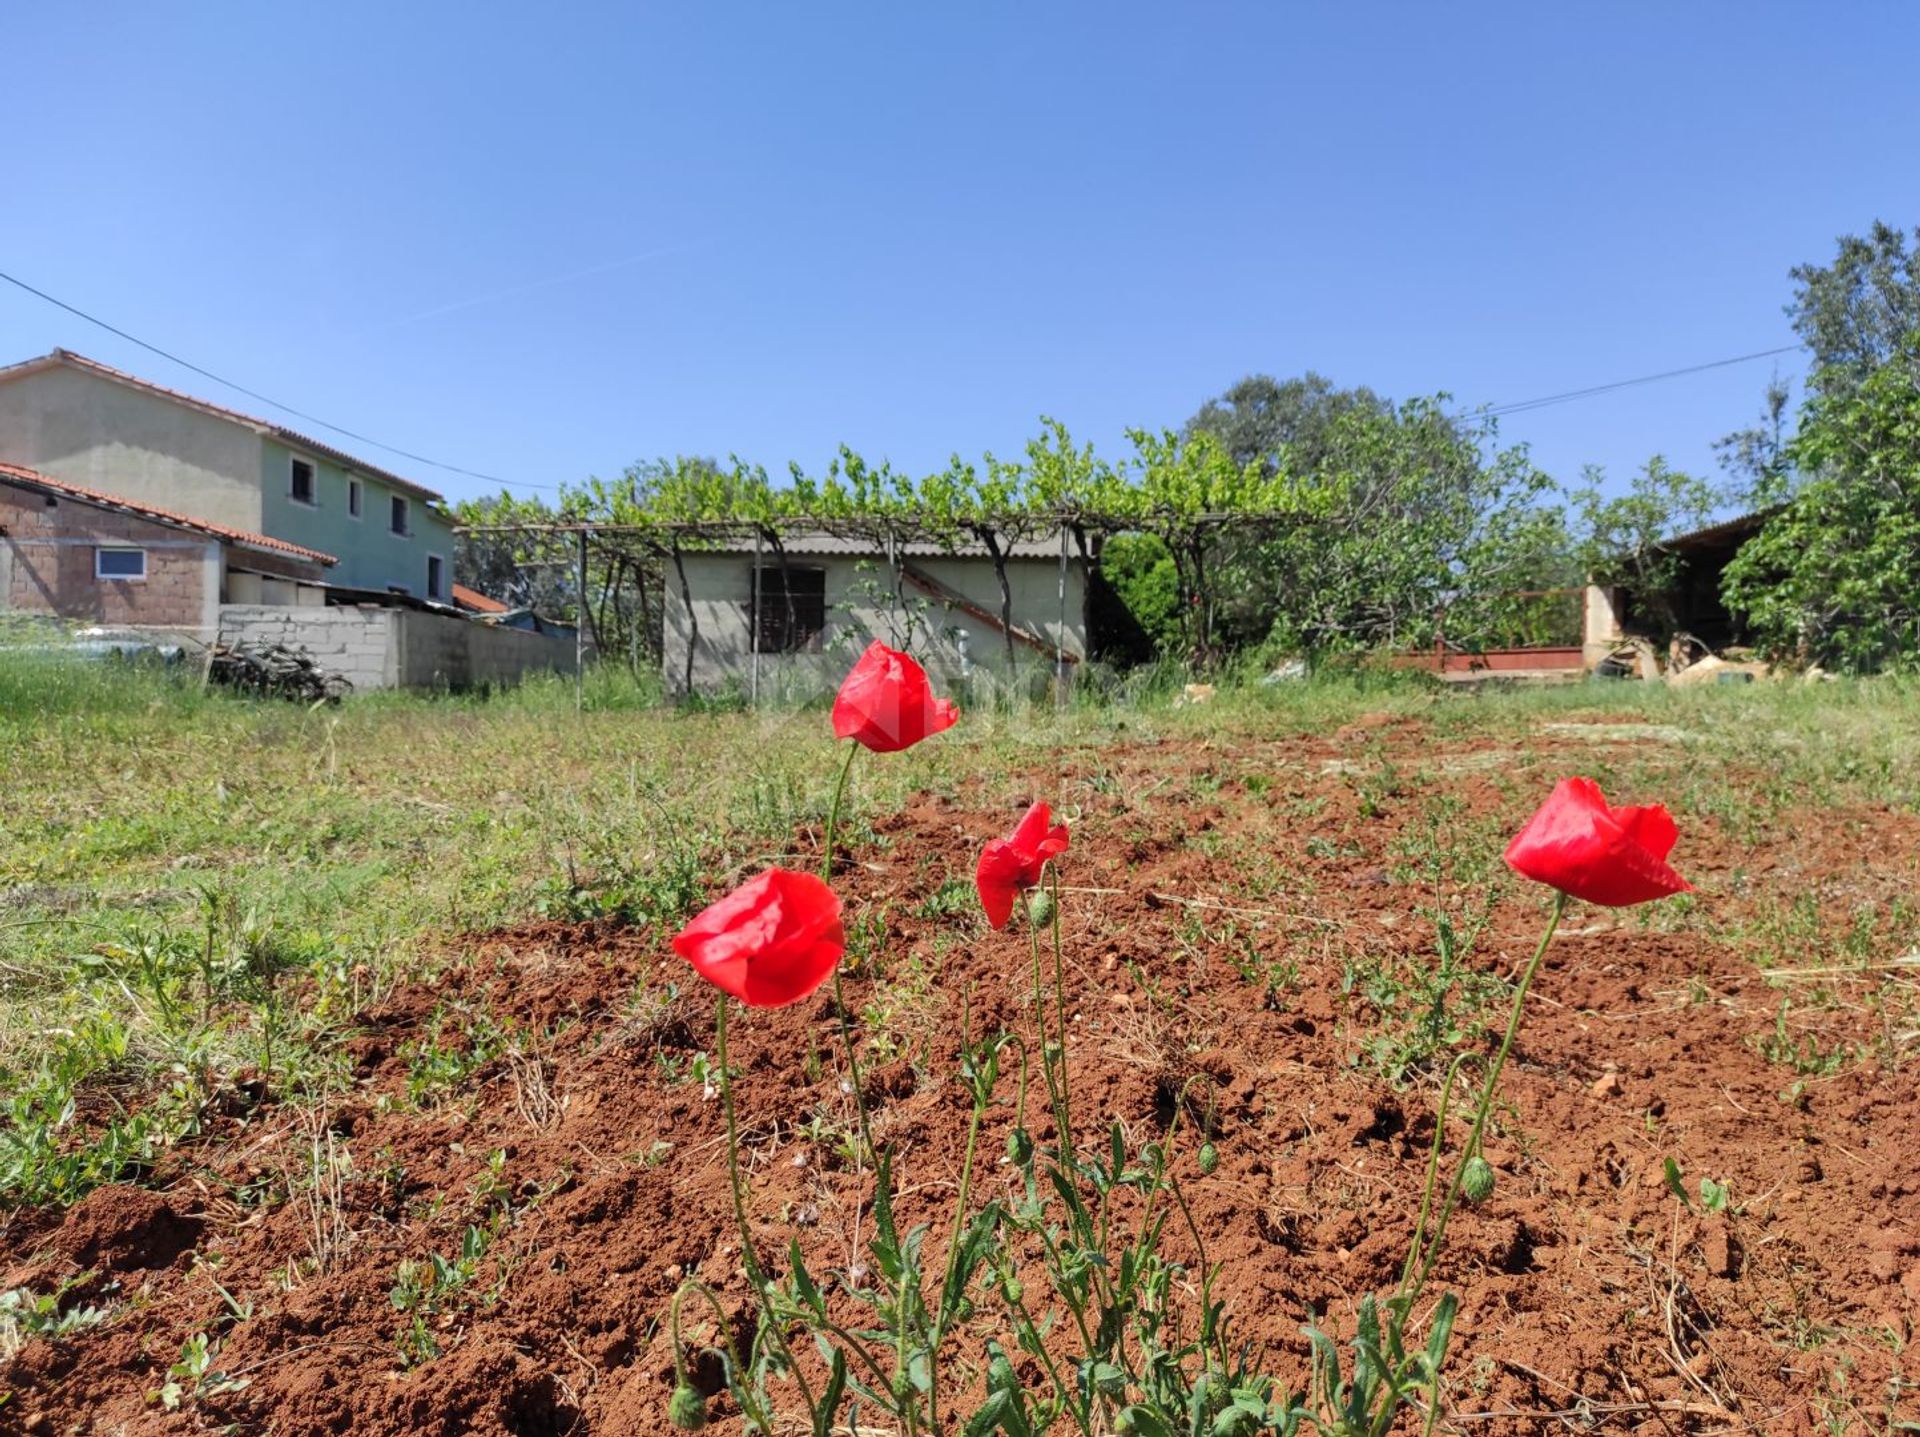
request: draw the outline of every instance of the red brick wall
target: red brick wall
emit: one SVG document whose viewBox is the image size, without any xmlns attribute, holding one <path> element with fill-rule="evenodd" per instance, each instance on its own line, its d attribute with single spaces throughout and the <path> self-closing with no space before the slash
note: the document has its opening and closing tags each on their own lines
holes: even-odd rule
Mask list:
<svg viewBox="0 0 1920 1437">
<path fill-rule="evenodd" d="M 50 508 L 42 494 L 0 483 L 0 566 L 12 570 L 3 606 L 112 625 L 166 626 L 198 631 L 202 623 L 206 544 L 213 542 L 187 531 L 61 498 Z M 144 547 L 147 557 L 147 578 L 139 581 L 95 578 L 95 550 L 101 545 Z"/>
</svg>

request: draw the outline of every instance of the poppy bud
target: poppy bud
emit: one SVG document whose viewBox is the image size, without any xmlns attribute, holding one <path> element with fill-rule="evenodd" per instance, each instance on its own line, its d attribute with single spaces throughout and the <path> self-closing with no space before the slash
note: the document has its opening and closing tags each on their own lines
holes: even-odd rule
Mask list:
<svg viewBox="0 0 1920 1437">
<path fill-rule="evenodd" d="M 1001 1293 L 1006 1302 L 1011 1306 L 1018 1306 L 1024 1295 L 1024 1288 L 1020 1280 L 1014 1277 L 1008 1277 L 1001 1283 Z"/>
<path fill-rule="evenodd" d="M 1461 1181 L 1461 1190 L 1470 1203 L 1477 1204 L 1486 1200 L 1494 1191 L 1496 1178 L 1494 1168 L 1476 1153 L 1464 1166 Z"/>
<path fill-rule="evenodd" d="M 675 1387 L 669 1405 L 669 1415 L 672 1426 L 678 1430 L 698 1431 L 707 1424 L 707 1412 L 705 1400 L 695 1388 L 683 1382 Z"/>
<path fill-rule="evenodd" d="M 1032 1139 L 1027 1130 L 1021 1127 L 1010 1132 L 1007 1143 L 1007 1152 L 1009 1160 L 1023 1168 L 1032 1161 L 1034 1149 Z"/>
<path fill-rule="evenodd" d="M 1218 1164 L 1218 1152 L 1214 1144 L 1210 1142 L 1204 1144 L 1198 1149 L 1197 1160 L 1200 1173 L 1204 1176 L 1210 1176 L 1216 1171 Z"/>
<path fill-rule="evenodd" d="M 1051 893 L 1044 889 L 1035 889 L 1028 897 L 1028 908 L 1031 921 L 1037 927 L 1044 927 L 1051 919 L 1054 908 L 1054 901 Z"/>
</svg>

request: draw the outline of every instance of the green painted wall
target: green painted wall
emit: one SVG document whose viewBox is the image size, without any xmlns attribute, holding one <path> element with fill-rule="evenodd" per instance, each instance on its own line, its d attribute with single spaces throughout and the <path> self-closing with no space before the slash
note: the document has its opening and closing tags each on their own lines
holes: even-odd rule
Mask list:
<svg viewBox="0 0 1920 1437">
<path fill-rule="evenodd" d="M 427 597 L 428 555 L 444 558 L 442 601 L 450 601 L 454 544 L 451 523 L 416 496 L 406 494 L 410 535 L 403 537 L 390 533 L 390 500 L 399 492 L 381 480 L 268 439 L 262 441 L 262 533 L 338 556 L 339 561 L 326 580 L 337 585 L 378 590 L 401 586 L 421 599 Z M 315 503 L 309 507 L 291 498 L 291 461 L 296 454 L 312 463 L 315 470 Z M 348 479 L 357 479 L 363 491 L 359 518 L 349 515 Z"/>
</svg>

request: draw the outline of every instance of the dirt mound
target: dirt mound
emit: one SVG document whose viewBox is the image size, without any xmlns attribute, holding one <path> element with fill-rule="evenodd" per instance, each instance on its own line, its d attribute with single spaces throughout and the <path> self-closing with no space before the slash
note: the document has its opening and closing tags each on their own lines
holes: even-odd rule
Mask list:
<svg viewBox="0 0 1920 1437">
<path fill-rule="evenodd" d="M 548 1434 L 664 1431 L 671 1365 L 663 1314 L 683 1277 L 710 1282 L 743 1340 L 753 1322 L 724 1177 L 718 1104 L 699 1078 L 711 1040 L 711 1002 L 654 932 L 545 923 L 463 942 L 461 961 L 356 1019 L 351 1090 L 306 1116 L 268 1104 L 171 1155 L 151 1190 L 103 1189 L 66 1216 L 21 1215 L 0 1233 L 0 1266 L 42 1292 L 89 1266 L 137 1277 L 141 1295 L 89 1333 L 28 1343 L 0 1372 L 0 1431 Z M 962 1033 L 1030 1022 L 1028 950 L 941 895 L 964 891 L 978 846 L 1035 794 L 1075 809 L 1064 899 L 1076 1121 L 1161 1133 L 1185 1090 L 1218 1146 L 1220 1166 L 1189 1192 L 1239 1338 L 1303 1386 L 1306 1320 L 1350 1331 L 1355 1299 L 1394 1280 L 1419 1203 L 1438 1066 L 1418 1050 L 1436 1021 L 1477 1033 L 1501 1011 L 1471 1008 L 1472 981 L 1516 973 L 1543 916 L 1539 891 L 1511 884 L 1481 920 L 1472 909 L 1497 844 L 1566 765 L 1591 765 L 1593 745 L 1538 743 L 1498 768 L 1446 764 L 1465 748 L 1404 725 L 1234 748 L 1147 743 L 959 786 L 881 819 L 839 879 L 856 939 L 847 990 L 869 1050 L 875 1126 L 906 1174 L 905 1223 L 938 1214 L 959 1163 L 969 1105 L 953 1075 Z M 1760 837 L 1737 820 L 1683 816 L 1679 865 L 1706 893 L 1689 909 L 1572 912 L 1543 969 L 1488 1142 L 1496 1193 L 1459 1217 L 1437 1281 L 1463 1297 L 1447 1401 L 1462 1430 L 1873 1431 L 1915 1413 L 1912 1323 L 1920 1295 L 1920 1095 L 1899 1039 L 1911 995 L 1864 974 L 1823 978 L 1819 1005 L 1755 967 L 1779 900 L 1887 907 L 1908 892 L 1920 825 L 1903 813 L 1782 814 Z M 797 1240 L 816 1274 L 853 1262 L 870 1224 L 843 1139 L 851 1114 L 836 1071 L 836 1015 L 825 993 L 790 1010 L 738 1014 L 730 1028 L 759 1245 L 775 1255 Z M 1478 937 L 1439 1020 L 1419 996 L 1439 917 Z M 171 1413 L 149 1397 L 196 1334 L 216 1355 Z M 1011 1125 L 1011 1090 L 991 1112 L 983 1143 L 1000 1152 Z M 1398 769 L 1331 770 L 1364 743 Z M 1668 1189 L 1668 1159 L 1685 1175 L 1686 1205 Z M 1730 1195 L 1710 1211 L 1700 1178 Z"/>
<path fill-rule="evenodd" d="M 197 1244 L 204 1225 L 199 1217 L 180 1213 L 166 1196 L 147 1189 L 112 1184 L 93 1191 L 72 1208 L 53 1240 L 55 1248 L 80 1268 L 118 1274 L 170 1268 Z"/>
</svg>

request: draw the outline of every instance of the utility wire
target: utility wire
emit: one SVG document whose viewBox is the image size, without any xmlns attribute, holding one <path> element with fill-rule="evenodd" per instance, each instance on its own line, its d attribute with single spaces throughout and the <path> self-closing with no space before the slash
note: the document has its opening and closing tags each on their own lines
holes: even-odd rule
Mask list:
<svg viewBox="0 0 1920 1437">
<path fill-rule="evenodd" d="M 391 445 L 287 405 L 212 372 L 59 299 L 1 270 L 0 279 L 50 304 L 158 356 L 261 403 L 348 438 L 423 465 L 509 488 L 559 490 L 564 486 L 506 479 L 444 462 Z M 1792 344 L 1651 374 L 1493 406 L 1463 415 L 1463 419 L 1497 418 L 1639 386 L 1798 351 L 1804 346 Z"/>
<path fill-rule="evenodd" d="M 1793 344 L 1676 369 L 1490 407 L 1476 412 L 1472 417 L 1496 417 L 1518 413 L 1640 385 L 1656 382 L 1797 351 L 1804 346 Z"/>
<path fill-rule="evenodd" d="M 437 460 L 378 440 L 288 405 L 222 376 L 153 344 L 49 294 L 4 271 L 0 271 L 0 279 L 52 305 L 185 369 L 270 407 L 360 443 L 432 468 L 507 487 L 557 490 L 562 486 L 510 480 Z"/>
</svg>

